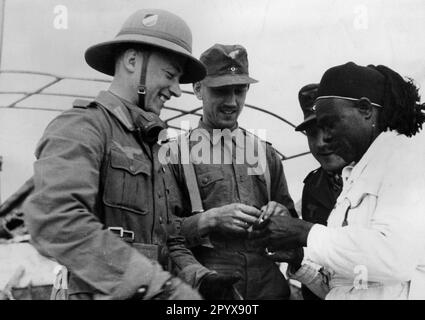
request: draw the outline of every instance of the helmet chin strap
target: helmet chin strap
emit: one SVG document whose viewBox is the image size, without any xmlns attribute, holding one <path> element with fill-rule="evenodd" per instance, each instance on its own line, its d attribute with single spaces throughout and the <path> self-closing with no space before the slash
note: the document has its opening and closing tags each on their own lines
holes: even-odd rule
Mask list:
<svg viewBox="0 0 425 320">
<path fill-rule="evenodd" d="M 147 142 L 150 144 L 154 143 L 158 140 L 158 136 L 161 131 L 166 128 L 166 124 L 154 113 L 146 110 L 146 79 L 148 62 L 150 57 L 151 53 L 150 51 L 142 51 L 142 64 L 140 77 L 140 81 L 138 87 L 138 106 L 144 111 L 139 113 L 135 118 L 135 122 L 139 136 L 142 140 Z"/>
<path fill-rule="evenodd" d="M 151 53 L 150 50 L 143 50 L 142 55 L 142 65 L 139 84 L 138 87 L 138 106 L 143 110 L 145 110 L 146 96 L 146 78 L 148 62 Z"/>
</svg>

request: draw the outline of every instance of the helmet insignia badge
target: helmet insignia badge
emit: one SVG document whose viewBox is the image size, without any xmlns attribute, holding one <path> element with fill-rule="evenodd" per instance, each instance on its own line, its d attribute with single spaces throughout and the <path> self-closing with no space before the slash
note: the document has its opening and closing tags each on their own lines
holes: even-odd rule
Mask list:
<svg viewBox="0 0 425 320">
<path fill-rule="evenodd" d="M 153 26 L 157 23 L 158 17 L 158 15 L 156 14 L 148 14 L 143 18 L 142 22 L 144 26 L 149 27 Z"/>
</svg>

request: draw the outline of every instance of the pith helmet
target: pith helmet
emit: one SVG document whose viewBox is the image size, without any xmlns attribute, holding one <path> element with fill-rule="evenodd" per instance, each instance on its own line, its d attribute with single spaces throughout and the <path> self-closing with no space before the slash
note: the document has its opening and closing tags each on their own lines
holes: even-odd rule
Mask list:
<svg viewBox="0 0 425 320">
<path fill-rule="evenodd" d="M 183 73 L 180 79 L 180 83 L 189 83 L 198 81 L 204 78 L 206 73 L 205 68 L 201 62 L 192 56 L 192 34 L 190 29 L 184 20 L 174 14 L 164 10 L 154 9 L 142 9 L 131 15 L 125 22 L 121 29 L 113 40 L 94 45 L 87 49 L 85 53 L 85 58 L 88 64 L 97 71 L 113 76 L 115 71 L 115 52 L 117 47 L 124 44 L 140 44 L 168 51 L 187 58 Z"/>
</svg>

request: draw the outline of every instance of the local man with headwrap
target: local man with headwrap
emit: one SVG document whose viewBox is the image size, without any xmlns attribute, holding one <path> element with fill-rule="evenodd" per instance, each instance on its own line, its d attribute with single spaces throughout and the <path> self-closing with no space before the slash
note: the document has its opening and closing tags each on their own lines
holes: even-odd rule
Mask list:
<svg viewBox="0 0 425 320">
<path fill-rule="evenodd" d="M 285 216 L 273 216 L 253 233 L 264 246 L 272 250 L 287 250 L 291 276 L 306 284 L 317 294 L 328 299 L 425 299 L 425 199 L 423 195 L 425 188 L 425 150 L 422 135 L 416 135 L 420 130 L 425 119 L 417 89 L 412 81 L 403 79 L 398 73 L 383 65 L 362 67 L 351 62 L 328 69 L 321 80 L 315 105 L 318 129 L 323 130 L 323 141 L 329 145 L 329 150 L 342 157 L 348 164 L 342 171 L 343 189 L 328 219 L 328 227 Z"/>
</svg>

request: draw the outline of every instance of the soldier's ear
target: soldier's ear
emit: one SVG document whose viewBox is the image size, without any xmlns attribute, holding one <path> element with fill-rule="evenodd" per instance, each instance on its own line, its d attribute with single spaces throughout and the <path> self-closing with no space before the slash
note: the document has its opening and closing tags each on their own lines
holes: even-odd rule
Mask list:
<svg viewBox="0 0 425 320">
<path fill-rule="evenodd" d="M 202 100 L 202 92 L 201 94 L 202 84 L 199 82 L 195 82 L 193 85 L 193 90 L 195 94 L 196 97 L 200 100 Z"/>
<path fill-rule="evenodd" d="M 132 73 L 136 71 L 137 69 L 137 51 L 134 49 L 130 48 L 123 53 L 122 58 L 122 62 L 124 67 L 127 71 Z"/>
</svg>

